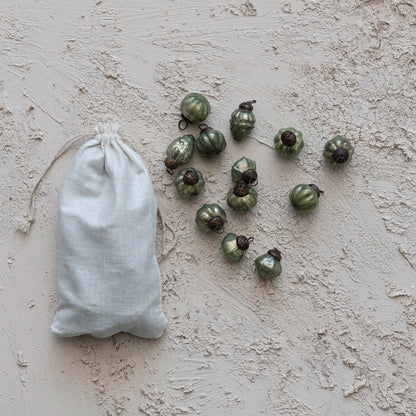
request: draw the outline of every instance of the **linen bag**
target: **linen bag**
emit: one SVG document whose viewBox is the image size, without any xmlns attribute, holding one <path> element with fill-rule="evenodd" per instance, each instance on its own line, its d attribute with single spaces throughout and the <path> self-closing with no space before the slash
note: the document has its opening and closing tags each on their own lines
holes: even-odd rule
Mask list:
<svg viewBox="0 0 416 416">
<path fill-rule="evenodd" d="M 157 202 L 150 176 L 145 163 L 140 156 L 121 140 L 118 134 L 119 125 L 115 124 L 100 124 L 95 128 L 96 136 L 80 147 L 66 176 L 60 197 L 57 227 L 58 231 L 58 260 L 57 275 L 59 303 L 51 328 L 56 335 L 66 337 L 88 334 L 101 338 L 107 337 L 122 331 L 146 338 L 159 338 L 168 323 L 161 309 L 161 290 L 160 275 L 155 250 L 157 211 Z"/>
</svg>

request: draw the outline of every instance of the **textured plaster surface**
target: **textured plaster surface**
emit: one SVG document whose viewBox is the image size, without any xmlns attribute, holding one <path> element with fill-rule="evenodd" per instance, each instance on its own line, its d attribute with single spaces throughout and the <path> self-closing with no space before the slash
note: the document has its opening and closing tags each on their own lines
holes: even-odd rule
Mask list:
<svg viewBox="0 0 416 416">
<path fill-rule="evenodd" d="M 416 93 L 416 4 L 406 0 L 185 1 L 28 1 L 2 0 L 0 7 L 0 224 L 0 354 L 0 414 L 13 416 L 218 415 L 259 415 L 312 416 L 416 415 L 416 187 L 415 105 Z M 52 335 L 49 328 L 57 305 L 56 280 L 56 217 L 59 192 L 76 149 L 72 148 L 54 165 L 38 189 L 36 220 L 28 237 L 19 233 L 33 184 L 62 144 L 79 133 L 89 133 L 98 121 L 120 122 L 123 133 L 148 164 L 166 223 L 167 257 L 160 261 L 164 308 L 170 324 L 162 339 L 152 342 L 122 333 L 102 341 L 88 336 L 61 340 Z M 180 135 L 177 127 L 180 99 L 189 91 L 203 92 L 213 105 L 208 124 L 224 132 L 228 142 L 225 153 L 214 160 L 204 160 L 196 153 L 190 164 L 203 172 L 207 181 L 206 191 L 193 201 L 180 199 L 161 162 L 169 142 Z M 230 165 L 243 155 L 257 160 L 259 175 L 259 203 L 250 214 L 238 215 L 228 210 L 227 232 L 243 233 L 256 239 L 241 264 L 229 264 L 220 253 L 221 236 L 203 234 L 194 227 L 195 211 L 205 202 L 225 204 L 225 197 L 230 185 Z M 228 127 L 229 116 L 241 101 L 255 99 L 256 128 L 244 143 L 233 142 Z M 338 134 L 347 135 L 357 149 L 350 165 L 334 171 L 321 159 L 324 141 Z M 317 212 L 300 216 L 289 206 L 288 193 L 296 183 L 316 183 L 325 191 Z M 305 137 L 305 149 L 295 160 L 282 160 L 270 147 L 274 134 L 284 125 L 301 129 Z M 271 282 L 259 282 L 253 268 L 253 259 L 276 245 L 283 252 L 283 275 Z M 158 248 L 160 252 L 162 232 L 158 232 Z M 196 134 L 196 126 L 187 131 Z"/>
</svg>

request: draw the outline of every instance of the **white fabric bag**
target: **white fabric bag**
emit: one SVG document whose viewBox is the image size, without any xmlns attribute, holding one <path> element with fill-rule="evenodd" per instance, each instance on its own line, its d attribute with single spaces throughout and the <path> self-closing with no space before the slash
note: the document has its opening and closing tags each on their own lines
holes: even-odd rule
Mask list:
<svg viewBox="0 0 416 416">
<path fill-rule="evenodd" d="M 157 211 L 157 201 L 149 173 L 143 159 L 119 138 L 117 124 L 103 124 L 95 127 L 96 137 L 80 147 L 67 174 L 59 201 L 58 226 L 58 288 L 59 304 L 51 329 L 58 336 L 66 337 L 88 334 L 102 338 L 124 331 L 145 338 L 159 338 L 167 324 L 161 305 L 161 290 L 160 275 L 155 250 Z"/>
</svg>

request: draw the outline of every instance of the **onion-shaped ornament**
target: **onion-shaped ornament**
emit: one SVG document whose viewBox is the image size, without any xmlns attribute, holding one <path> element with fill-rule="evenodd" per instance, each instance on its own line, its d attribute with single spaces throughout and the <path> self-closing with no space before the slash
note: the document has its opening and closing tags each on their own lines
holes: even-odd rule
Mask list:
<svg viewBox="0 0 416 416">
<path fill-rule="evenodd" d="M 191 167 L 180 170 L 174 181 L 177 191 L 182 195 L 186 197 L 193 197 L 198 195 L 201 191 L 205 185 L 205 181 L 201 172 L 198 171 Z"/>
<path fill-rule="evenodd" d="M 232 181 L 236 182 L 243 181 L 253 186 L 257 183 L 257 177 L 258 177 L 256 169 L 256 163 L 254 160 L 244 157 L 242 157 L 232 165 L 231 171 L 231 175 Z"/>
<path fill-rule="evenodd" d="M 170 173 L 179 166 L 189 162 L 192 157 L 194 151 L 195 143 L 195 137 L 191 134 L 187 134 L 172 141 L 168 146 L 166 154 L 167 156 L 164 161 L 166 167 Z"/>
<path fill-rule="evenodd" d="M 241 212 L 247 212 L 251 210 L 257 203 L 257 192 L 252 188 L 244 181 L 239 181 L 234 187 L 229 190 L 227 197 L 227 203 L 233 210 Z"/>
<path fill-rule="evenodd" d="M 230 128 L 233 137 L 238 143 L 247 137 L 253 129 L 255 124 L 256 119 L 253 112 L 253 104 L 257 101 L 255 100 L 240 103 L 238 110 L 237 108 L 231 115 L 230 122 Z"/>
<path fill-rule="evenodd" d="M 206 98 L 202 94 L 196 93 L 188 93 L 183 99 L 180 104 L 180 108 L 182 115 L 182 119 L 179 121 L 178 126 L 180 130 L 184 130 L 188 125 L 190 123 L 196 123 L 204 121 L 207 117 L 211 110 L 210 104 Z"/>
<path fill-rule="evenodd" d="M 233 233 L 228 233 L 222 241 L 221 246 L 224 253 L 227 258 L 228 259 L 233 262 L 239 262 L 243 257 L 246 251 L 249 247 L 251 242 L 254 241 L 252 237 L 248 238 L 243 235 L 237 235 Z"/>
<path fill-rule="evenodd" d="M 196 146 L 200 154 L 204 157 L 211 158 L 216 156 L 222 152 L 226 147 L 226 142 L 223 134 L 219 131 L 205 125 L 200 126 L 201 131 L 200 135 L 196 140 Z"/>
<path fill-rule="evenodd" d="M 261 279 L 266 280 L 271 279 L 280 275 L 282 271 L 281 262 L 280 264 L 281 258 L 281 252 L 275 248 L 270 250 L 265 254 L 260 256 L 255 259 L 255 265 L 258 275 Z"/>
<path fill-rule="evenodd" d="M 218 233 L 222 233 L 224 229 L 223 229 L 226 218 L 226 213 L 219 205 L 214 203 L 215 204 L 206 204 L 201 207 L 197 212 L 195 221 L 199 228 L 205 231 L 213 231 Z"/>
<path fill-rule="evenodd" d="M 299 184 L 293 188 L 290 194 L 290 200 L 292 205 L 299 211 L 310 211 L 316 208 L 319 204 L 319 200 L 320 194 L 325 193 L 316 186 L 317 185 L 311 184 L 308 185 L 304 184 Z"/>
<path fill-rule="evenodd" d="M 278 153 L 288 157 L 295 156 L 303 149 L 304 145 L 303 136 L 301 132 L 291 127 L 280 129 L 274 138 L 275 149 Z"/>
<path fill-rule="evenodd" d="M 341 165 L 346 164 L 350 162 L 353 154 L 354 153 L 354 149 L 350 141 L 344 137 L 338 135 L 333 138 L 326 143 L 324 148 L 323 155 L 328 162 L 332 165 Z"/>
</svg>

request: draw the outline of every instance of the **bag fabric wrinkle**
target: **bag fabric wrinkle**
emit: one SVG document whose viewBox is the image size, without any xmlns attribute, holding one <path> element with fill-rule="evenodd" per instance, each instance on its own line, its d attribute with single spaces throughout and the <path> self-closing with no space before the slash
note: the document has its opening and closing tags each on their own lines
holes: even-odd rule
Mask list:
<svg viewBox="0 0 416 416">
<path fill-rule="evenodd" d="M 78 151 L 66 176 L 60 197 L 58 215 L 58 288 L 59 304 L 51 329 L 57 335 L 65 337 L 87 334 L 102 338 L 124 331 L 145 338 L 159 338 L 168 324 L 161 307 L 161 291 L 160 274 L 155 251 L 157 212 L 157 201 L 150 175 L 142 158 L 118 136 L 118 124 L 101 124 L 95 128 L 95 138 L 83 144 Z"/>
</svg>

